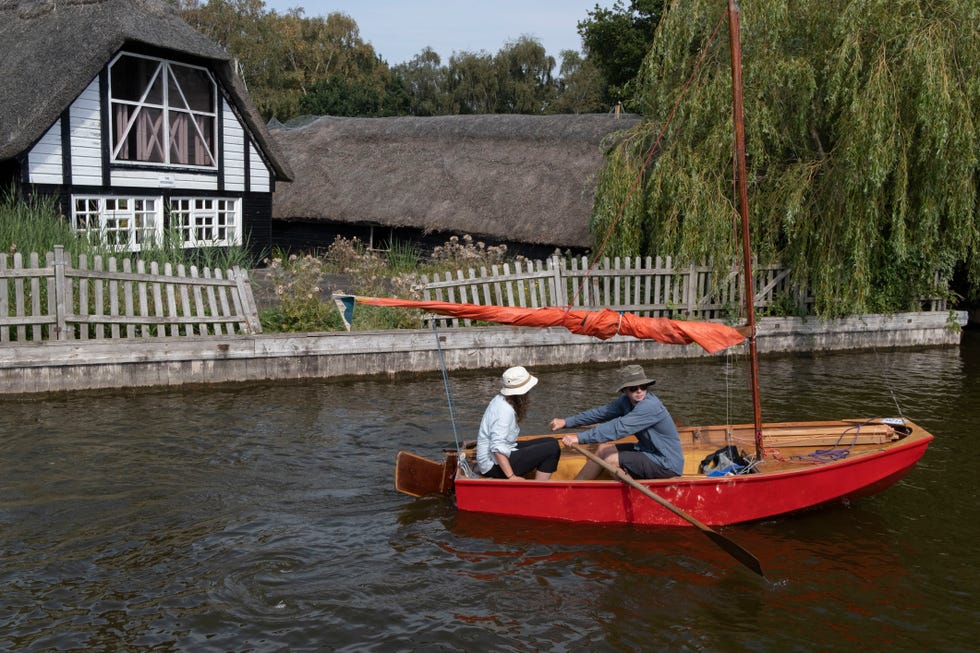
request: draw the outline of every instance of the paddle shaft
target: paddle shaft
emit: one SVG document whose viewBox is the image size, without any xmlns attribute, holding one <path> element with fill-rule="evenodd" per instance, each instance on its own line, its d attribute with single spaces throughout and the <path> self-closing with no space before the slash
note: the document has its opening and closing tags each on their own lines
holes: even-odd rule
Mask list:
<svg viewBox="0 0 980 653">
<path fill-rule="evenodd" d="M 675 514 L 699 529 L 714 542 L 739 561 L 760 576 L 764 575 L 758 559 L 738 544 L 717 532 L 657 494 L 628 475 L 621 469 L 609 463 L 580 445 L 572 443 L 572 448 L 610 472 L 614 477 L 644 494 Z"/>
</svg>

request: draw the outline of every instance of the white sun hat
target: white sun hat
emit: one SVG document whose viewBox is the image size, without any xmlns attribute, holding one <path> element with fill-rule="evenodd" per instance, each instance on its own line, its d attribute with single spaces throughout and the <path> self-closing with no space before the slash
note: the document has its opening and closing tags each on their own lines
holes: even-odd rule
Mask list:
<svg viewBox="0 0 980 653">
<path fill-rule="evenodd" d="M 526 393 L 537 384 L 538 379 L 530 374 L 524 367 L 520 366 L 508 368 L 503 374 L 503 386 L 500 392 L 504 395 L 521 395 Z"/>
</svg>

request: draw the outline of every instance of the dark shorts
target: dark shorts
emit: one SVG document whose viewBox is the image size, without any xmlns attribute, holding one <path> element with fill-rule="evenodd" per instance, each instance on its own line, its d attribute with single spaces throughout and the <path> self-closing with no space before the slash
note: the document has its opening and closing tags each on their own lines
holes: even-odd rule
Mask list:
<svg viewBox="0 0 980 653">
<path fill-rule="evenodd" d="M 533 470 L 539 470 L 546 473 L 552 473 L 556 471 L 561 453 L 561 448 L 556 439 L 547 437 L 517 442 L 517 450 L 512 452 L 509 458 L 510 465 L 515 475 L 522 476 Z M 496 464 L 484 475 L 493 478 L 504 478 L 505 476 L 500 466 Z"/>
<path fill-rule="evenodd" d="M 633 444 L 616 444 L 619 455 L 619 466 L 635 479 L 649 479 L 670 478 L 678 476 L 675 472 L 662 466 L 654 461 L 647 455 L 635 449 Z"/>
</svg>

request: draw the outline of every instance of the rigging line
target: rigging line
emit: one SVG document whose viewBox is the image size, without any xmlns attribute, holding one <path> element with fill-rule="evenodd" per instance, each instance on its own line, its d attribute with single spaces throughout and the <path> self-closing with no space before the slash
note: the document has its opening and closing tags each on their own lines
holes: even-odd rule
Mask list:
<svg viewBox="0 0 980 653">
<path fill-rule="evenodd" d="M 618 209 L 617 213 L 607 229 L 602 241 L 574 294 L 572 300 L 566 307 L 566 311 L 570 310 L 578 299 L 589 277 L 606 246 L 611 235 L 623 214 L 626 206 L 639 185 L 644 173 L 650 164 L 664 137 L 667 129 L 670 125 L 695 78 L 700 70 L 710 46 L 715 39 L 722 24 L 727 15 L 723 12 L 711 35 L 704 45 L 694 66 L 691 74 L 685 83 L 655 142 L 649 151 L 640 169 L 635 177 Z"/>
<path fill-rule="evenodd" d="M 906 421 L 900 405 L 897 397 L 895 393 L 893 388 L 889 388 L 889 391 L 895 404 L 896 408 L 899 417 L 904 424 Z"/>
<path fill-rule="evenodd" d="M 461 450 L 457 432 L 454 405 L 451 392 L 447 370 L 437 328 L 437 319 L 433 318 L 432 325 L 440 361 L 440 365 L 443 377 L 454 440 L 457 451 Z"/>
</svg>

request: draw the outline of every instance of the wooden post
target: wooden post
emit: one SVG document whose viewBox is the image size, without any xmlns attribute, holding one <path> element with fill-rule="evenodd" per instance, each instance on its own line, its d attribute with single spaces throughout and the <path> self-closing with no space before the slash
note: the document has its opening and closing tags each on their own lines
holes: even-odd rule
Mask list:
<svg viewBox="0 0 980 653">
<path fill-rule="evenodd" d="M 56 316 L 56 322 L 55 331 L 57 340 L 68 340 L 65 299 L 67 295 L 67 281 L 65 273 L 65 262 L 64 247 L 57 244 L 54 248 L 55 300 Z"/>
<path fill-rule="evenodd" d="M 257 308 L 251 286 L 248 282 L 248 272 L 236 266 L 233 271 L 239 294 L 242 303 L 242 307 L 245 317 L 246 323 L 251 334 L 261 333 L 262 331 Z"/>
</svg>

